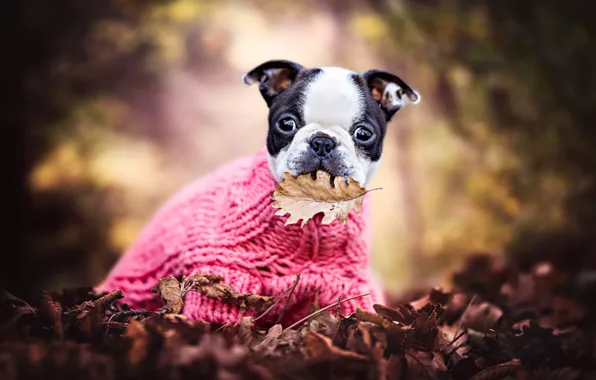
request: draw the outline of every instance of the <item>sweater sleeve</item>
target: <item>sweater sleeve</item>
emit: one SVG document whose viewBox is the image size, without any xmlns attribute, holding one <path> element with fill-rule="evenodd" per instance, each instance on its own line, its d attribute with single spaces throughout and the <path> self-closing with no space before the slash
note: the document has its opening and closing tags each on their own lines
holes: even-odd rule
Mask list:
<svg viewBox="0 0 596 380">
<path fill-rule="evenodd" d="M 225 229 L 226 222 L 230 220 L 235 222 L 233 231 L 246 235 L 244 230 L 238 232 L 239 226 L 247 229 L 252 225 L 244 220 L 242 212 L 234 205 L 243 203 L 236 199 L 234 181 L 239 181 L 248 176 L 253 165 L 250 160 L 243 159 L 232 163 L 189 184 L 176 193 L 160 207 L 125 254 L 119 260 L 96 290 L 101 292 L 121 289 L 125 298 L 121 301 L 135 308 L 144 308 L 155 310 L 161 307 L 160 296 L 150 291 L 162 277 L 173 276 L 179 278 L 197 273 L 220 275 L 224 277 L 224 283 L 230 284 L 237 293 L 260 293 L 262 288 L 260 279 L 245 258 L 238 257 L 237 239 Z M 208 298 L 191 290 L 185 297 L 185 304 L 182 313 L 190 317 L 220 323 L 240 320 L 242 312 L 239 307 L 222 301 Z"/>
<path fill-rule="evenodd" d="M 201 183 L 197 181 L 182 189 L 160 207 L 141 232 L 134 242 L 113 267 L 102 282 L 95 288 L 99 292 L 107 292 L 119 289 L 124 293 L 123 302 L 134 308 L 146 308 L 154 310 L 160 307 L 161 303 L 159 295 L 151 292 L 152 287 L 156 285 L 161 278 L 169 276 L 180 276 L 184 274 L 179 272 L 179 258 L 185 251 L 192 250 L 196 244 L 200 242 L 200 235 L 195 232 L 205 229 L 201 224 L 204 218 L 197 218 L 195 204 L 204 201 L 204 193 Z"/>
</svg>

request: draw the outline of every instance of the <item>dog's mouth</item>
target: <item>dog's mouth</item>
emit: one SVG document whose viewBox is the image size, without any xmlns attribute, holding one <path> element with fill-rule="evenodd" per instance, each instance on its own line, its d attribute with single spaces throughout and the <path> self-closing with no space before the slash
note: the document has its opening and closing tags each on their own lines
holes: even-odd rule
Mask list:
<svg viewBox="0 0 596 380">
<path fill-rule="evenodd" d="M 337 177 L 343 177 L 348 183 L 348 179 L 351 175 L 351 171 L 346 163 L 344 163 L 341 157 L 331 157 L 323 159 L 318 158 L 314 158 L 310 156 L 303 156 L 302 159 L 295 163 L 293 172 L 299 175 L 308 174 L 313 181 L 317 179 L 317 172 L 320 171 L 326 172 L 330 177 L 330 182 L 333 187 Z"/>
<path fill-rule="evenodd" d="M 311 172 L 310 171 L 310 175 L 313 181 L 317 180 L 317 171 L 320 170 L 324 171 L 328 173 L 327 171 L 322 168 Z M 335 187 L 335 180 L 336 176 L 329 173 L 330 177 L 330 182 L 332 187 Z"/>
</svg>

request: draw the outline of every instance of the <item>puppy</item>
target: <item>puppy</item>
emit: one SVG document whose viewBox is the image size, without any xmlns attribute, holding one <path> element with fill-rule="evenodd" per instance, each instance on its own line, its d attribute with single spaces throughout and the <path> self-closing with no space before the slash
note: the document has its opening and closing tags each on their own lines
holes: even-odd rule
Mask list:
<svg viewBox="0 0 596 380">
<path fill-rule="evenodd" d="M 286 217 L 275 216 L 271 195 L 286 171 L 295 176 L 323 169 L 333 176 L 351 177 L 365 187 L 374 175 L 380 163 L 387 124 L 398 110 L 421 99 L 419 94 L 397 76 L 383 71 L 371 70 L 362 74 L 336 67 L 308 68 L 288 60 L 272 60 L 259 65 L 244 75 L 243 80 L 247 85 L 256 84 L 269 109 L 269 127 L 266 146 L 251 156 L 240 158 L 221 167 L 181 189 L 159 209 L 134 243 L 95 290 L 101 292 L 121 289 L 126 296 L 123 301 L 136 308 L 160 308 L 159 296 L 150 291 L 160 278 L 172 275 L 180 277 L 196 273 L 219 275 L 239 293 L 251 293 L 276 297 L 292 286 L 297 274 L 302 274 L 281 323 L 291 323 L 307 315 L 309 308 L 317 303 L 322 307 L 356 295 L 369 294 L 343 304 L 343 313 L 351 313 L 358 307 L 371 311 L 373 303 L 384 303 L 383 291 L 369 275 L 370 234 L 369 201 L 366 195 L 360 213 L 351 213 L 346 225 L 340 225 L 337 220 L 328 225 L 323 225 L 319 214 L 302 228 L 299 224 L 284 226 Z M 236 305 L 190 291 L 185 297 L 184 315 L 214 323 L 238 322 L 243 315 L 250 315 L 255 311 L 241 309 Z M 267 315 L 273 320 L 282 312 L 283 301 Z"/>
</svg>

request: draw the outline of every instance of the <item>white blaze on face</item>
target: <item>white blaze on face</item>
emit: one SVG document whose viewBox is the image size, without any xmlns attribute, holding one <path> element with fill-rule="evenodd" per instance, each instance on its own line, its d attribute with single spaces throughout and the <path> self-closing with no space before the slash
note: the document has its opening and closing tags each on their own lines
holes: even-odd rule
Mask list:
<svg viewBox="0 0 596 380">
<path fill-rule="evenodd" d="M 284 172 L 289 172 L 295 175 L 299 174 L 301 162 L 307 154 L 311 136 L 319 132 L 323 132 L 333 138 L 339 143 L 336 149 L 340 154 L 346 170 L 346 175 L 357 181 L 363 186 L 367 184 L 376 171 L 378 163 L 373 163 L 357 150 L 350 131 L 354 123 L 364 113 L 364 101 L 362 93 L 352 78 L 353 72 L 345 69 L 333 67 L 325 67 L 304 90 L 303 116 L 305 125 L 297 131 L 292 141 L 286 148 L 282 149 L 276 157 L 270 157 L 270 165 L 276 178 L 281 181 Z"/>
<path fill-rule="evenodd" d="M 363 106 L 362 95 L 352 78 L 353 72 L 340 68 L 331 67 L 333 68 L 322 68 L 323 71 L 306 87 L 303 108 L 305 125 L 313 123 L 323 126 L 338 126 L 348 130 L 356 118 L 360 115 L 363 110 Z"/>
</svg>

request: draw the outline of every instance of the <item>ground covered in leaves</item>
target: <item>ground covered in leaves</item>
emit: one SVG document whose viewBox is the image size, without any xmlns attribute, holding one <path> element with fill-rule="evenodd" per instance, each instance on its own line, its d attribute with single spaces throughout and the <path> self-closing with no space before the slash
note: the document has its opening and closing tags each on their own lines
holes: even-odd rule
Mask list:
<svg viewBox="0 0 596 380">
<path fill-rule="evenodd" d="M 506 264 L 499 258 L 480 254 L 471 257 L 461 271 L 453 275 L 454 290 L 448 292 L 438 289 L 417 291 L 401 300 L 392 300 L 389 305 L 375 305 L 375 313 L 359 311 L 351 315 L 343 315 L 340 298 L 337 305 L 315 311 L 306 319 L 291 326 L 263 325 L 265 318 L 245 317 L 239 324 L 213 325 L 180 317 L 179 295 L 189 291 L 197 291 L 248 307 L 257 305 L 267 313 L 273 303 L 285 301 L 292 289 L 274 299 L 238 294 L 215 277 L 197 276 L 179 281 L 173 278 L 163 279 L 152 291 L 161 293 L 164 307 L 161 311 L 133 310 L 125 306 L 125 296 L 119 291 L 104 295 L 93 294 L 90 288 L 65 290 L 60 293 L 42 293 L 38 299 L 27 303 L 5 290 L 0 295 L 0 380 L 62 378 L 107 379 L 369 379 L 415 380 L 454 379 L 460 380 L 519 379 L 573 380 L 596 379 L 596 322 L 594 315 L 596 300 L 596 272 L 576 265 L 569 269 L 554 261 L 535 261 L 524 272 Z"/>
</svg>

